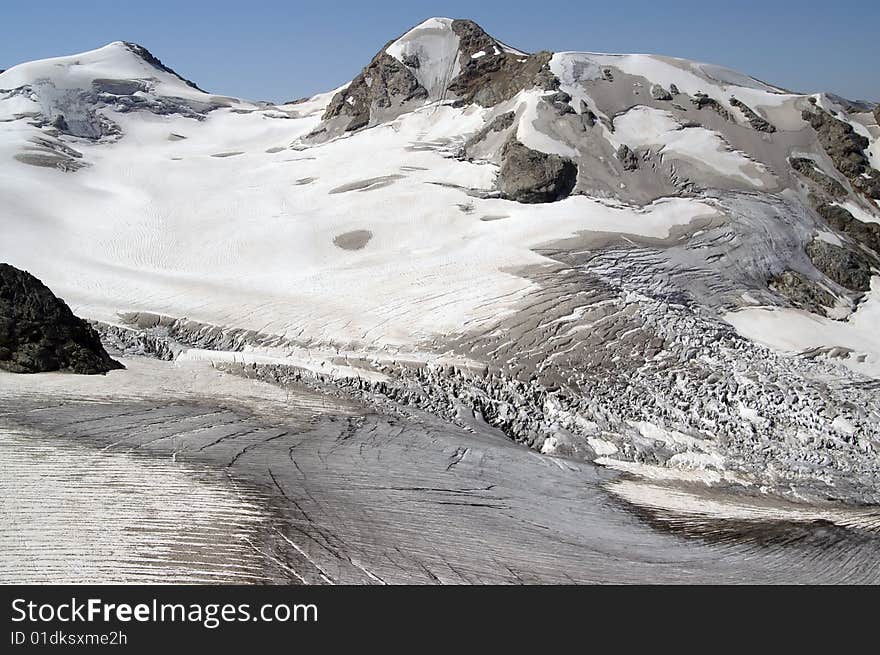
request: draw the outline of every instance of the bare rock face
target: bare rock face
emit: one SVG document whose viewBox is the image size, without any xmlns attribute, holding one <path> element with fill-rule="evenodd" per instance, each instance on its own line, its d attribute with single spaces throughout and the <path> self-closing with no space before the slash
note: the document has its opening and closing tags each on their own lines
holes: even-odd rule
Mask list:
<svg viewBox="0 0 880 655">
<path fill-rule="evenodd" d="M 830 293 L 823 289 L 816 283 L 797 271 L 787 270 L 769 281 L 769 287 L 789 300 L 793 306 L 823 316 L 827 315 L 826 308 L 834 306 L 835 298 Z"/>
<path fill-rule="evenodd" d="M 876 121 L 877 121 L 878 125 L 880 125 L 880 103 L 878 103 L 875 107 L 873 111 L 874 116 Z"/>
<path fill-rule="evenodd" d="M 806 158 L 793 157 L 788 161 L 793 170 L 814 183 L 820 189 L 833 198 L 841 198 L 846 196 L 847 192 L 843 185 L 820 170 L 812 159 Z"/>
<path fill-rule="evenodd" d="M 704 94 L 696 94 L 691 101 L 694 106 L 698 109 L 710 108 L 711 109 L 727 120 L 733 120 L 729 112 L 716 100 Z"/>
<path fill-rule="evenodd" d="M 858 221 L 848 210 L 843 207 L 831 204 L 821 204 L 816 207 L 817 213 L 834 229 L 844 234 L 863 246 L 873 251 L 875 255 L 880 255 L 880 224 L 876 223 Z"/>
<path fill-rule="evenodd" d="M 33 373 L 59 370 L 82 374 L 97 374 L 124 367 L 109 357 L 94 329 L 85 321 L 75 316 L 63 300 L 58 298 L 34 276 L 6 264 L 0 264 L 0 369 L 16 373 Z"/>
<path fill-rule="evenodd" d="M 354 78 L 349 86 L 335 95 L 328 106 L 323 119 L 328 120 L 338 117 L 349 118 L 344 131 L 353 131 L 368 125 L 376 114 L 401 106 L 412 100 L 424 100 L 428 98 L 428 91 L 421 85 L 407 66 L 385 52 L 387 45 L 359 75 Z"/>
<path fill-rule="evenodd" d="M 809 123 L 816 132 L 820 144 L 842 174 L 847 177 L 855 190 L 872 199 L 880 199 L 880 172 L 872 168 L 864 152 L 870 143 L 867 138 L 857 133 L 851 125 L 834 117 L 823 109 L 815 106 L 802 112 L 802 118 Z"/>
<path fill-rule="evenodd" d="M 475 22 L 468 20 L 454 20 L 451 27 L 459 38 L 461 72 L 449 85 L 449 91 L 466 103 L 475 103 L 485 107 L 491 107 L 510 99 L 523 90 L 537 86 L 545 90 L 557 90 L 559 82 L 549 70 L 550 52 L 540 52 L 529 55 L 518 54 L 502 49 L 496 40 L 487 34 Z M 487 55 L 474 59 L 473 55 L 481 52 Z"/>
<path fill-rule="evenodd" d="M 144 47 L 138 44 L 129 42 L 125 42 L 125 46 L 132 52 L 151 65 L 158 69 L 176 76 L 192 88 L 199 91 L 205 92 L 192 81 L 182 76 L 174 70 L 164 64 L 148 50 Z"/>
<path fill-rule="evenodd" d="M 505 145 L 502 151 L 502 162 L 499 178 L 499 187 L 504 198 L 524 203 L 541 203 L 552 202 L 567 197 L 576 186 L 578 170 L 577 165 L 569 159 L 553 154 L 547 154 L 530 149 L 515 139 L 511 139 Z"/>
<path fill-rule="evenodd" d="M 750 125 L 755 130 L 768 133 L 772 133 L 776 132 L 776 127 L 760 116 L 747 105 L 734 97 L 730 98 L 731 105 L 735 106 L 744 114 Z"/>
<path fill-rule="evenodd" d="M 625 171 L 630 171 L 637 170 L 639 167 L 639 160 L 635 153 L 625 144 L 621 144 L 617 151 L 617 157 L 620 161 Z"/>
<path fill-rule="evenodd" d="M 852 291 L 865 292 L 870 289 L 870 282 L 874 268 L 880 268 L 880 261 L 861 252 L 848 248 L 837 246 L 815 238 L 806 246 L 806 251 L 814 266 L 829 278 L 839 285 Z"/>
<path fill-rule="evenodd" d="M 670 101 L 673 99 L 673 95 L 668 91 L 658 84 L 654 84 L 651 88 L 650 92 L 653 99 L 660 101 Z"/>
</svg>

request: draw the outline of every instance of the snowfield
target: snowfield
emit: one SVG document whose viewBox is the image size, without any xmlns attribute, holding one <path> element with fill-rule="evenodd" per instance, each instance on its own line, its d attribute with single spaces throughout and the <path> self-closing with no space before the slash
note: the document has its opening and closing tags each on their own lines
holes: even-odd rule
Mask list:
<svg viewBox="0 0 880 655">
<path fill-rule="evenodd" d="M 581 196 L 550 205 L 534 206 L 468 195 L 466 189 L 491 190 L 497 170 L 495 165 L 459 161 L 449 156 L 454 145 L 483 124 L 483 110 L 430 106 L 389 123 L 306 151 L 287 148 L 318 125 L 330 93 L 304 103 L 265 111 L 245 104 L 213 111 L 203 121 L 144 112 L 121 114 L 105 110 L 125 135 L 115 143 L 75 143 L 91 166 L 72 175 L 58 170 L 18 165 L 0 168 L 6 250 L 1 256 L 15 266 L 35 271 L 81 315 L 113 323 L 120 312 L 147 311 L 318 342 L 407 345 L 472 328 L 514 311 L 516 301 L 535 287 L 512 271 L 546 261 L 531 249 L 582 231 L 618 232 L 663 238 L 675 226 L 715 212 L 700 200 L 668 199 L 638 211 Z M 142 68 L 116 44 L 83 55 L 29 64 L 0 75 L 0 89 L 34 78 L 59 78 L 58 84 L 89 84 L 88 75 L 144 75 Z M 9 161 L 38 130 L 16 124 L 0 133 L 0 157 Z M 333 239 L 357 229 L 370 232 L 370 240 L 359 250 L 340 249 Z M 422 41 L 406 36 L 404 45 Z"/>
</svg>

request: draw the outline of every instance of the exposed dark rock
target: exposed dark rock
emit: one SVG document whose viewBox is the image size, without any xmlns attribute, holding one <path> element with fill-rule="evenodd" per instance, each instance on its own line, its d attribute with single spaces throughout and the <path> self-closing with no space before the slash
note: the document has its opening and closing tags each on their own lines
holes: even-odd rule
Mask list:
<svg viewBox="0 0 880 655">
<path fill-rule="evenodd" d="M 463 147 L 461 155 L 466 157 L 469 149 L 480 142 L 493 132 L 501 132 L 511 127 L 515 120 L 515 113 L 511 111 L 497 116 L 491 121 L 482 127 L 479 131 L 469 138 Z"/>
<path fill-rule="evenodd" d="M 744 103 L 732 96 L 730 99 L 731 104 L 739 109 L 746 117 L 751 127 L 755 130 L 770 133 L 776 132 L 775 126 L 770 123 L 765 119 L 760 116 Z"/>
<path fill-rule="evenodd" d="M 121 364 L 111 359 L 104 349 L 96 332 L 87 322 L 75 316 L 63 300 L 58 298 L 34 276 L 6 264 L 0 264 L 0 369 L 18 373 L 31 373 L 62 370 L 83 374 L 105 373 L 110 370 L 122 368 Z"/>
<path fill-rule="evenodd" d="M 537 87 L 547 90 L 553 90 L 555 76 L 548 77 L 546 68 L 552 54 L 542 52 L 523 58 L 506 52 L 499 55 L 468 59 L 460 73 L 449 85 L 449 91 L 460 97 L 466 103 L 475 103 L 485 107 L 492 107 L 513 97 L 522 90 Z M 526 59 L 521 64 L 519 59 Z M 558 87 L 558 79 L 554 84 Z"/>
<path fill-rule="evenodd" d="M 651 95 L 654 100 L 661 101 L 668 101 L 672 100 L 673 96 L 670 92 L 663 88 L 662 86 L 656 84 L 651 86 Z"/>
<path fill-rule="evenodd" d="M 669 91 L 673 96 L 676 96 L 680 94 L 680 92 L 676 84 L 670 84 Z"/>
<path fill-rule="evenodd" d="M 171 74 L 178 78 L 194 89 L 205 92 L 200 88 L 192 81 L 182 76 L 172 69 L 166 66 L 156 57 L 152 53 L 142 46 L 134 43 L 124 42 L 125 46 L 132 52 L 148 63 L 156 68 Z"/>
<path fill-rule="evenodd" d="M 505 145 L 502 151 L 502 163 L 499 175 L 499 187 L 504 198 L 524 203 L 540 203 L 551 202 L 567 197 L 576 186 L 578 169 L 576 164 L 570 160 L 554 154 L 548 154 L 530 149 L 515 139 L 511 139 Z"/>
<path fill-rule="evenodd" d="M 716 100 L 704 94 L 697 93 L 690 101 L 699 109 L 710 108 L 727 120 L 733 120 L 729 112 Z"/>
<path fill-rule="evenodd" d="M 824 95 L 830 100 L 836 104 L 841 106 L 847 113 L 854 113 L 869 112 L 874 108 L 874 104 L 863 100 L 851 100 L 838 95 L 837 94 L 825 92 Z"/>
<path fill-rule="evenodd" d="M 873 199 L 880 199 L 880 172 L 872 168 L 864 152 L 870 143 L 867 138 L 857 133 L 849 123 L 837 119 L 817 105 L 810 110 L 804 110 L 801 117 L 810 124 L 816 132 L 820 143 L 839 171 L 848 178 L 854 189 Z"/>
<path fill-rule="evenodd" d="M 823 316 L 827 315 L 826 308 L 832 307 L 835 303 L 835 297 L 798 271 L 787 270 L 769 281 L 769 287 L 786 298 L 796 307 Z"/>
<path fill-rule="evenodd" d="M 62 114 L 58 114 L 51 123 L 52 127 L 53 127 L 63 132 L 69 132 L 69 127 L 64 116 Z"/>
<path fill-rule="evenodd" d="M 559 81 L 548 68 L 552 53 L 544 52 L 525 54 L 511 52 L 486 33 L 474 22 L 467 20 L 454 20 L 451 27 L 459 39 L 459 74 L 449 83 L 444 91 L 452 96 L 456 107 L 475 103 L 487 108 L 512 98 L 522 90 L 534 88 L 558 92 Z M 339 117 L 349 117 L 344 130 L 355 130 L 394 114 L 390 109 L 400 107 L 412 101 L 428 99 L 429 93 L 419 83 L 412 71 L 421 67 L 421 63 L 416 56 L 407 55 L 402 63 L 385 53 L 392 41 L 383 48 L 347 88 L 336 94 L 327 107 L 323 119 L 328 120 Z M 561 113 L 574 113 L 564 100 L 550 100 Z M 476 58 L 472 56 L 481 52 L 485 54 Z"/>
<path fill-rule="evenodd" d="M 529 55 L 518 55 L 501 49 L 495 40 L 488 36 L 473 21 L 455 20 L 452 29 L 459 35 L 462 66 L 460 73 L 449 85 L 449 91 L 468 103 L 475 103 L 485 107 L 491 107 L 511 98 L 524 89 L 535 87 L 551 90 L 558 88 L 558 82 L 549 70 L 548 63 L 552 55 L 548 52 L 541 52 Z M 470 56 L 480 51 L 488 52 L 485 56 L 474 59 Z M 499 54 L 493 54 L 497 47 Z"/>
<path fill-rule="evenodd" d="M 454 20 L 451 27 L 459 38 L 459 45 L 461 68 L 458 76 L 450 83 L 448 90 L 467 104 L 475 103 L 485 107 L 491 107 L 511 98 L 524 89 L 536 87 L 546 90 L 558 90 L 559 82 L 549 69 L 548 63 L 553 53 L 543 52 L 528 55 L 509 52 L 471 20 Z M 480 52 L 487 53 L 475 59 L 471 56 Z"/>
<path fill-rule="evenodd" d="M 614 78 L 612 70 L 609 68 L 605 68 L 602 72 L 602 79 L 609 82 L 613 82 Z"/>
<path fill-rule="evenodd" d="M 488 56 L 493 53 L 496 47 L 500 48 L 498 42 L 488 34 L 476 23 L 470 20 L 464 19 L 457 19 L 452 22 L 452 28 L 459 39 L 459 50 L 465 57 L 469 58 L 480 52 L 484 52 Z"/>
<path fill-rule="evenodd" d="M 864 292 L 870 290 L 870 283 L 873 268 L 880 268 L 880 261 L 854 249 L 837 246 L 818 239 L 813 239 L 806 247 L 806 251 L 813 265 L 830 279 L 845 288 L 853 291 Z"/>
<path fill-rule="evenodd" d="M 873 114 L 879 126 L 880 124 L 880 103 L 878 103 L 875 107 L 873 111 Z"/>
<path fill-rule="evenodd" d="M 558 114 L 562 115 L 575 113 L 574 109 L 570 104 L 572 97 L 564 91 L 559 90 L 543 98 L 544 101 L 550 103 Z"/>
<path fill-rule="evenodd" d="M 353 131 L 368 125 L 376 109 L 387 109 L 400 106 L 412 100 L 423 100 L 428 98 L 428 92 L 405 65 L 386 53 L 387 44 L 362 72 L 356 76 L 348 87 L 335 95 L 327 107 L 323 119 L 326 120 L 341 116 L 350 118 L 345 128 L 346 131 Z"/>
<path fill-rule="evenodd" d="M 628 171 L 632 171 L 639 168 L 639 160 L 635 153 L 625 144 L 621 144 L 617 151 L 617 157 L 622 163 L 624 170 Z"/>
<path fill-rule="evenodd" d="M 880 256 L 880 224 L 860 221 L 853 216 L 849 211 L 842 207 L 830 204 L 819 204 L 816 208 L 817 213 L 834 229 L 873 251 L 876 255 Z"/>
<path fill-rule="evenodd" d="M 847 192 L 843 185 L 820 170 L 812 159 L 806 158 L 790 158 L 789 163 L 793 170 L 815 183 L 821 189 L 833 198 L 841 198 L 846 196 Z"/>
<path fill-rule="evenodd" d="M 594 126 L 597 120 L 597 116 L 589 107 L 585 101 L 581 100 L 580 103 L 580 117 L 581 125 L 584 130 Z"/>
</svg>

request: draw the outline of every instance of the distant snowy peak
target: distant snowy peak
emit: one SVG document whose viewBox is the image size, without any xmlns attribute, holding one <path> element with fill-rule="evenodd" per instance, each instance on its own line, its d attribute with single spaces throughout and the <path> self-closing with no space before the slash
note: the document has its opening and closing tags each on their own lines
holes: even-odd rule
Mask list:
<svg viewBox="0 0 880 655">
<path fill-rule="evenodd" d="M 118 40 L 98 49 L 78 54 L 29 62 L 14 66 L 0 75 L 0 89 L 12 89 L 38 84 L 51 83 L 58 88 L 89 88 L 95 80 L 134 80 L 149 81 L 162 86 L 163 93 L 169 94 L 180 91 L 189 96 L 194 92 L 205 96 L 204 91 L 166 66 L 143 46 Z"/>
<path fill-rule="evenodd" d="M 163 115 L 176 114 L 199 119 L 215 108 L 231 104 L 232 100 L 208 94 L 164 64 L 144 47 L 133 43 L 117 41 L 98 49 L 74 55 L 34 61 L 18 65 L 0 74 L 0 92 L 7 98 L 18 98 L 19 115 L 32 115 L 36 120 L 36 125 L 50 125 L 63 134 L 87 139 L 116 138 L 121 133 L 111 117 L 99 110 L 108 109 L 118 112 L 145 111 Z"/>
</svg>

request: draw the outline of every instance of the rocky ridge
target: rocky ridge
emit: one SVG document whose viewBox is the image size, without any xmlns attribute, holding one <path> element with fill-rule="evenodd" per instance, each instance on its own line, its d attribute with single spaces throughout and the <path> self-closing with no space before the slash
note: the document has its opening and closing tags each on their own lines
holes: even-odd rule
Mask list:
<svg viewBox="0 0 880 655">
<path fill-rule="evenodd" d="M 16 373 L 34 373 L 60 370 L 83 374 L 96 374 L 122 368 L 121 364 L 111 359 L 102 345 L 99 336 L 87 322 L 75 316 L 63 300 L 58 298 L 33 275 L 0 262 L 0 369 Z"/>
</svg>

